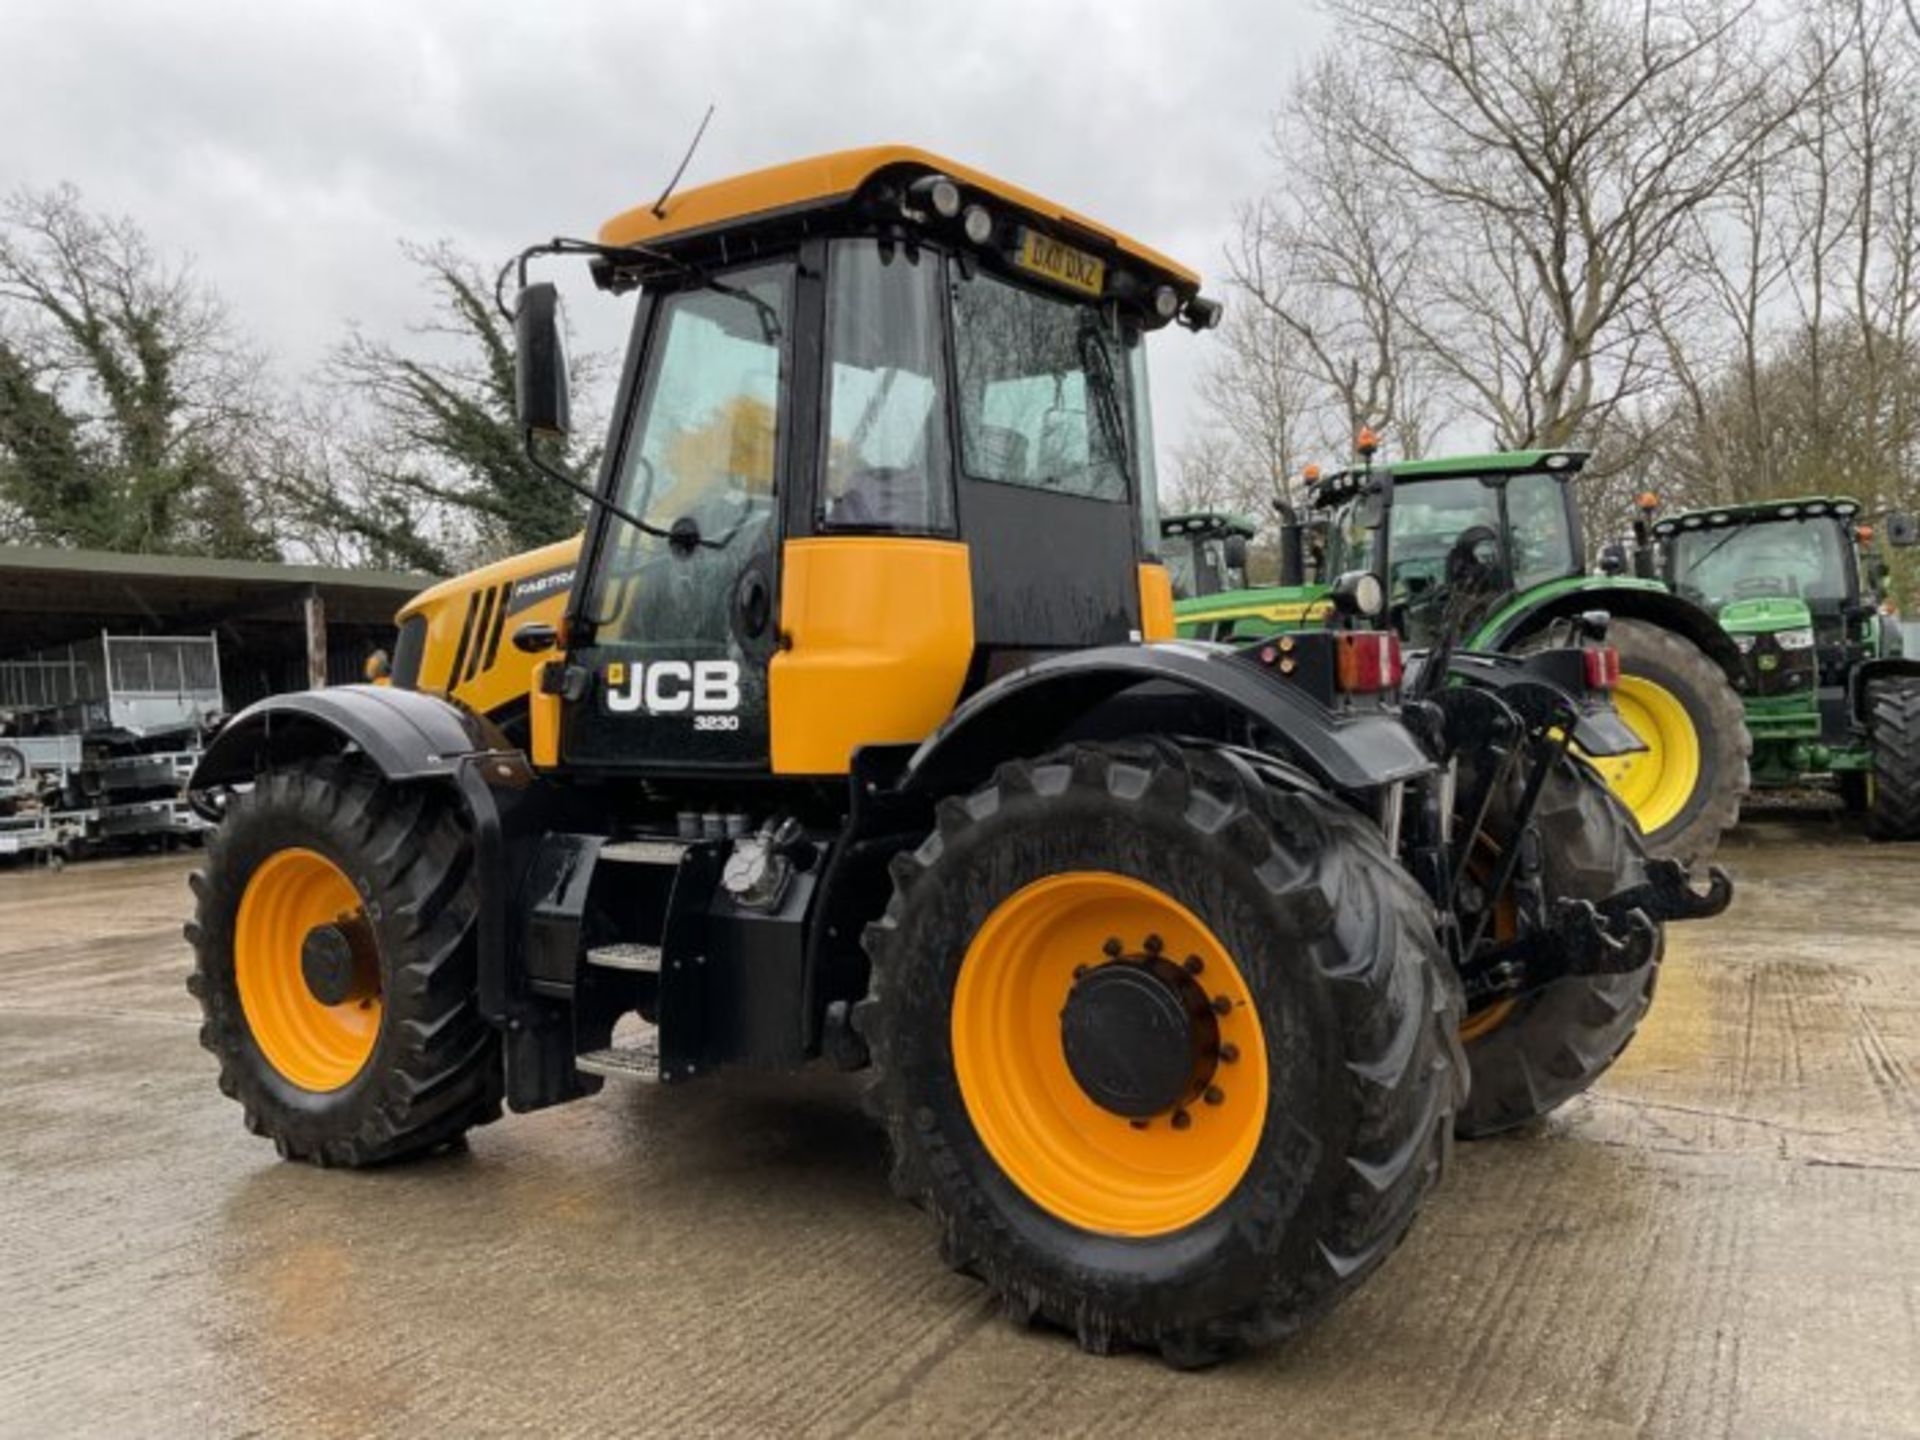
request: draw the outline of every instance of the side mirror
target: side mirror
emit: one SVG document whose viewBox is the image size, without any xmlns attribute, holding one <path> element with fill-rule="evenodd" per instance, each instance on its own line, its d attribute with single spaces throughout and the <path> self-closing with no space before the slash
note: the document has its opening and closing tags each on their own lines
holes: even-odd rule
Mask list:
<svg viewBox="0 0 1920 1440">
<path fill-rule="evenodd" d="M 1889 545 L 1904 548 L 1920 544 L 1920 522 L 1913 514 L 1904 512 L 1892 512 L 1886 518 L 1884 524 L 1884 534 Z"/>
<path fill-rule="evenodd" d="M 1363 527 L 1371 530 L 1381 528 L 1392 505 L 1393 482 L 1390 473 L 1382 472 L 1373 475 L 1358 508 L 1358 520 Z"/>
<path fill-rule="evenodd" d="M 1226 565 L 1231 569 L 1244 570 L 1248 560 L 1248 543 L 1245 535 L 1233 534 L 1226 537 L 1224 544 L 1224 556 Z"/>
<path fill-rule="evenodd" d="M 521 288 L 515 312 L 516 368 L 516 404 L 520 426 L 531 437 L 563 438 L 570 430 L 570 409 L 566 355 L 560 321 L 560 307 L 557 289 L 551 282 L 538 282 Z"/>
</svg>

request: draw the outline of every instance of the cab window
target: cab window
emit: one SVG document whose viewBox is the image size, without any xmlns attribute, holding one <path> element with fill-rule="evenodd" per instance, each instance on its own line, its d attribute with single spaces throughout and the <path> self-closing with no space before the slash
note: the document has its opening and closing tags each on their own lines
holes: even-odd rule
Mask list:
<svg viewBox="0 0 1920 1440">
<path fill-rule="evenodd" d="M 621 506 L 647 523 L 647 532 L 615 519 L 594 591 L 603 640 L 637 642 L 653 639 L 727 647 L 731 642 L 729 602 L 735 579 L 747 563 L 772 546 L 777 437 L 786 395 L 791 266 L 775 264 L 725 274 L 726 291 L 693 287 L 663 297 L 654 320 L 653 361 L 623 457 L 616 495 Z"/>
<path fill-rule="evenodd" d="M 867 239 L 837 242 L 829 260 L 827 405 L 819 522 L 823 528 L 949 534 L 954 526 L 943 356 L 939 327 L 939 261 L 929 253 Z"/>
<path fill-rule="evenodd" d="M 963 467 L 972 478 L 1112 501 L 1127 499 L 1128 360 L 1100 310 L 1016 286 L 983 272 L 958 279 L 952 288 Z"/>
<path fill-rule="evenodd" d="M 1510 532 L 1510 544 L 1515 588 L 1520 590 L 1574 573 L 1578 569 L 1563 480 L 1544 472 L 1516 476 L 1505 485 Z"/>
</svg>

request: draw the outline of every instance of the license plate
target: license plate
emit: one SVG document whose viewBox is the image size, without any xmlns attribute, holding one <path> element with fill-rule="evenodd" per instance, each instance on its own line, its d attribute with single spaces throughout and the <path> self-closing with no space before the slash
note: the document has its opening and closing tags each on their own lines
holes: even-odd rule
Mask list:
<svg viewBox="0 0 1920 1440">
<path fill-rule="evenodd" d="M 1029 229 L 1023 229 L 1016 260 L 1020 267 L 1075 291 L 1095 297 L 1103 295 L 1105 266 L 1102 260 Z"/>
</svg>

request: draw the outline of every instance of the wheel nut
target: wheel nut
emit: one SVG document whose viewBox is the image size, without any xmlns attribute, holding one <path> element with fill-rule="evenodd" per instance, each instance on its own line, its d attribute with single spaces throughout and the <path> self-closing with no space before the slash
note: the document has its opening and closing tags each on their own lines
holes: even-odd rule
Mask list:
<svg viewBox="0 0 1920 1440">
<path fill-rule="evenodd" d="M 1103 952 L 1110 957 L 1119 957 L 1123 952 L 1123 946 L 1121 940 L 1117 937 L 1110 937 L 1103 944 Z"/>
<path fill-rule="evenodd" d="M 1143 944 L 1146 951 L 1151 954 L 1159 954 L 1164 948 L 1164 943 L 1161 937 L 1156 934 L 1150 934 L 1145 937 Z"/>
<path fill-rule="evenodd" d="M 1233 1006 L 1231 1001 L 1226 996 L 1215 996 L 1211 1003 L 1212 1008 L 1217 1015 L 1225 1016 L 1231 1013 Z"/>
<path fill-rule="evenodd" d="M 1199 975 L 1204 970 L 1204 963 L 1201 957 L 1197 955 L 1190 955 L 1185 959 L 1184 968 L 1189 975 Z"/>
<path fill-rule="evenodd" d="M 1174 1129 L 1179 1130 L 1184 1130 L 1190 1127 L 1192 1123 L 1191 1115 L 1184 1109 L 1178 1109 L 1173 1113 L 1171 1122 Z"/>
<path fill-rule="evenodd" d="M 1073 976 L 1077 980 L 1083 977 L 1087 974 L 1089 967 L 1083 964 L 1079 964 L 1074 967 Z"/>
<path fill-rule="evenodd" d="M 1224 1093 L 1219 1087 L 1209 1085 L 1203 1093 L 1203 1100 L 1210 1105 L 1220 1105 L 1224 1099 Z"/>
<path fill-rule="evenodd" d="M 1145 1130 L 1149 1128 L 1149 1121 L 1142 1118 L 1134 1118 L 1129 1121 L 1131 1127 L 1136 1130 Z"/>
<path fill-rule="evenodd" d="M 1238 1061 L 1240 1052 L 1236 1044 L 1229 1042 L 1219 1046 L 1218 1055 L 1221 1062 L 1230 1064 Z"/>
</svg>

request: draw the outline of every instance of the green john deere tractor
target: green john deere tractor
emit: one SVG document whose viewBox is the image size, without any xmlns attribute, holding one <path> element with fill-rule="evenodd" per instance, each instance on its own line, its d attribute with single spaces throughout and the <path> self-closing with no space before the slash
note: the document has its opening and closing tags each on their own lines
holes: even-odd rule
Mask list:
<svg viewBox="0 0 1920 1440">
<path fill-rule="evenodd" d="M 1920 840 L 1920 657 L 1905 655 L 1899 626 L 1887 608 L 1887 569 L 1871 527 L 1857 524 L 1862 506 L 1848 497 L 1816 496 L 1697 510 L 1664 518 L 1652 527 L 1661 576 L 1678 595 L 1712 611 L 1742 654 L 1746 724 L 1753 740 L 1753 782 L 1760 787 L 1785 787 L 1823 776 L 1832 776 L 1849 808 L 1863 814 L 1869 834 L 1881 839 Z M 1911 516 L 1894 515 L 1885 526 L 1887 542 L 1905 547 L 1920 539 Z"/>
<path fill-rule="evenodd" d="M 1648 749 L 1601 763 L 1607 781 L 1632 811 L 1656 852 L 1689 859 L 1709 854 L 1736 819 L 1748 783 L 1749 741 L 1738 687 L 1744 674 L 1741 652 L 1708 611 L 1649 576 L 1628 575 L 1623 557 L 1590 575 L 1572 484 L 1588 457 L 1572 450 L 1533 450 L 1379 465 L 1364 464 L 1323 478 L 1312 493 L 1316 518 L 1293 523 L 1324 544 L 1314 583 L 1283 574 L 1299 583 L 1192 599 L 1175 606 L 1180 634 L 1207 639 L 1243 638 L 1325 622 L 1330 577 L 1361 570 L 1377 571 L 1386 586 L 1390 622 L 1411 646 L 1433 644 L 1458 587 L 1453 581 L 1466 558 L 1495 580 L 1487 598 L 1477 600 L 1462 645 L 1475 651 L 1524 652 L 1546 645 L 1554 622 L 1600 610 L 1613 617 L 1607 638 L 1619 651 L 1622 672 L 1614 701 Z M 1283 535 L 1282 555 L 1316 548 Z"/>
<path fill-rule="evenodd" d="M 1208 511 L 1198 511 L 1165 516 L 1160 520 L 1161 557 L 1166 567 L 1176 600 L 1242 590 L 1247 587 L 1248 542 L 1257 534 L 1257 524 L 1245 515 Z"/>
</svg>

